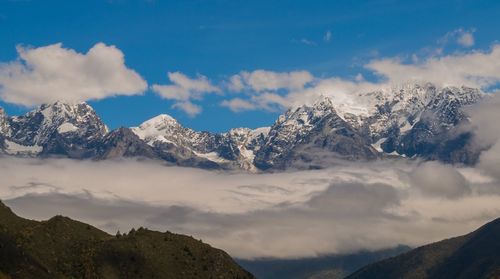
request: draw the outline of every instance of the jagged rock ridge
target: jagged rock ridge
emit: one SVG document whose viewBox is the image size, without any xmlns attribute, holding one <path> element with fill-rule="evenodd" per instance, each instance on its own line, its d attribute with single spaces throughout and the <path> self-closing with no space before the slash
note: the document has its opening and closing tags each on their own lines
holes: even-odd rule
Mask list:
<svg viewBox="0 0 500 279">
<path fill-rule="evenodd" d="M 454 163 L 475 164 L 480 151 L 473 146 L 471 133 L 459 129 L 468 119 L 463 109 L 482 100 L 486 95 L 477 89 L 462 87 L 449 87 L 439 88 L 429 83 L 407 83 L 393 88 L 353 95 L 351 101 L 346 102 L 324 97 L 312 104 L 289 109 L 272 126 L 257 129 L 237 128 L 225 133 L 200 132 L 184 127 L 172 117 L 163 114 L 146 121 L 137 127 L 118 129 L 110 132 L 91 107 L 86 103 L 68 104 L 60 102 L 43 106 L 22 116 L 9 117 L 0 109 L 0 150 L 7 154 L 29 156 L 64 156 L 72 158 L 86 158 L 105 159 L 119 157 L 144 157 L 166 161 L 175 165 L 216 169 L 243 169 L 252 171 L 272 169 L 303 168 L 318 168 L 328 166 L 332 158 L 355 160 L 370 160 L 390 155 L 395 156 L 417 157 Z"/>
</svg>

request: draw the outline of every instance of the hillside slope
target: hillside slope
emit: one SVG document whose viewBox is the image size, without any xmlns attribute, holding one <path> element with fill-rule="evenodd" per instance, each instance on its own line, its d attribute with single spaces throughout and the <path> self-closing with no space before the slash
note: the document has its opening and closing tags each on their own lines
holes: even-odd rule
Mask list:
<svg viewBox="0 0 500 279">
<path fill-rule="evenodd" d="M 372 279 L 381 278 L 437 278 L 442 279 L 449 278 L 453 278 L 457 279 L 462 278 L 500 278 L 500 218 L 487 224 L 475 231 L 466 235 L 445 240 L 435 243 L 420 247 L 402 255 L 369 265 L 356 272 L 347 278 L 352 279 L 357 279 L 368 278 Z"/>
<path fill-rule="evenodd" d="M 143 229 L 133 230 L 127 234 L 112 236 L 92 226 L 60 216 L 53 217 L 49 220 L 40 222 L 24 219 L 15 215 L 11 210 L 0 202 L 0 278 L 21 278 L 26 279 L 35 278 L 39 279 L 48 278 L 243 278 L 254 278 L 251 274 L 242 269 L 224 251 L 216 249 L 193 238 L 168 232 L 162 233 Z"/>
</svg>

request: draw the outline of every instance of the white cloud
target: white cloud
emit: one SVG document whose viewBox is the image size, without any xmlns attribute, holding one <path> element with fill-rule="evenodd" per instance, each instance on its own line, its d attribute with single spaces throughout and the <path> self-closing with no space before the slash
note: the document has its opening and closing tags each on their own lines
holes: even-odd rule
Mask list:
<svg viewBox="0 0 500 279">
<path fill-rule="evenodd" d="M 240 89 L 236 91 L 240 91 L 246 88 L 258 92 L 273 91 L 281 89 L 294 90 L 302 89 L 307 84 L 311 82 L 314 78 L 311 73 L 304 71 L 278 72 L 263 70 L 256 70 L 251 72 L 245 71 L 242 72 L 238 75 L 232 76 L 229 83 L 230 84 L 229 89 Z"/>
<path fill-rule="evenodd" d="M 227 83 L 227 86 L 230 91 L 237 92 L 242 92 L 240 91 L 244 90 L 245 86 L 244 82 L 241 76 L 239 75 L 232 75 Z"/>
<path fill-rule="evenodd" d="M 326 42 L 330 42 L 332 38 L 332 32 L 329 30 L 327 30 L 324 35 L 323 40 Z"/>
<path fill-rule="evenodd" d="M 191 100 L 201 100 L 205 94 L 212 93 L 220 93 L 221 89 L 213 85 L 208 78 L 202 75 L 199 75 L 195 78 L 191 78 L 179 72 L 168 72 L 168 77 L 172 84 L 168 85 L 161 85 L 155 84 L 150 88 L 163 98 L 176 101 L 173 106 L 174 107 L 182 110 L 191 116 L 195 116 L 201 112 L 201 107 L 192 103 Z"/>
<path fill-rule="evenodd" d="M 411 183 L 424 195 L 431 197 L 460 198 L 471 193 L 469 183 L 463 175 L 451 166 L 442 164 L 438 162 L 425 162 L 417 167 L 411 174 L 410 177 Z"/>
<path fill-rule="evenodd" d="M 481 88 L 486 88 L 500 82 L 500 45 L 494 45 L 491 50 L 486 52 L 478 51 L 474 51 L 467 53 L 454 54 L 440 57 L 432 57 L 420 63 L 412 64 L 403 63 L 400 59 L 394 58 L 375 60 L 364 66 L 368 69 L 373 70 L 375 74 L 387 79 L 391 83 L 399 83 L 411 80 L 418 80 L 432 82 L 439 86 L 454 85 L 460 86 L 463 85 Z"/>
<path fill-rule="evenodd" d="M 498 119 L 500 119 L 500 91 L 492 92 L 489 98 L 485 99 L 478 104 L 465 110 L 472 120 L 471 126 L 472 125 L 471 129 L 474 130 L 476 144 L 483 148 L 486 148 L 490 147 L 500 140 L 500 125 L 498 125 Z"/>
<path fill-rule="evenodd" d="M 197 169 L 168 167 L 156 162 L 123 160 L 117 161 L 78 161 L 63 159 L 36 159 L 0 158 L 0 198 L 24 217 L 39 219 L 61 214 L 93 224 L 112 233 L 140 226 L 163 231 L 168 230 L 193 236 L 229 252 L 232 256 L 249 258 L 256 257 L 302 257 L 333 253 L 347 253 L 365 249 L 381 249 L 403 244 L 414 246 L 469 232 L 500 214 L 500 182 L 475 169 L 461 168 L 404 160 L 361 163 L 337 161 L 331 169 L 259 174 L 212 172 Z M 485 193 L 487 187 L 498 191 Z M 453 185 L 457 181 L 461 186 Z"/>
<path fill-rule="evenodd" d="M 461 28 L 458 28 L 458 29 L 451 31 L 447 33 L 441 38 L 437 41 L 442 46 L 446 45 L 447 44 L 451 41 L 457 44 L 467 48 L 472 47 L 475 43 L 474 35 L 475 29 L 465 30 Z"/>
<path fill-rule="evenodd" d="M 254 110 L 257 106 L 255 104 L 249 101 L 239 98 L 235 98 L 230 100 L 225 100 L 221 102 L 221 106 L 226 107 L 228 107 L 231 111 L 236 112 L 238 112 L 250 110 Z"/>
<path fill-rule="evenodd" d="M 200 113 L 201 113 L 202 109 L 199 105 L 193 104 L 192 102 L 188 101 L 184 101 L 180 102 L 177 102 L 172 105 L 173 108 L 175 108 L 179 109 L 183 111 L 191 117 L 194 117 Z"/>
<path fill-rule="evenodd" d="M 133 95 L 140 94 L 147 89 L 147 83 L 140 75 L 125 66 L 124 55 L 118 48 L 100 43 L 96 44 L 85 54 L 79 53 L 71 49 L 63 48 L 62 43 L 36 48 L 17 46 L 19 59 L 8 63 L 0 64 L 0 98 L 5 102 L 27 106 L 32 106 L 61 100 L 73 102 L 91 100 L 96 100 L 118 95 Z"/>
<path fill-rule="evenodd" d="M 475 136 L 474 140 L 475 144 L 485 149 L 481 154 L 478 167 L 487 173 L 500 179 L 500 125 L 498 125 L 498 119 L 500 119 L 500 92 L 491 93 L 490 97 L 486 99 L 482 102 L 476 105 L 471 107 L 466 111 L 471 119 L 471 128 L 473 131 Z"/>
<path fill-rule="evenodd" d="M 464 32 L 458 37 L 457 42 L 461 45 L 465 47 L 471 47 L 474 45 L 475 41 L 472 33 L 470 32 Z"/>
</svg>

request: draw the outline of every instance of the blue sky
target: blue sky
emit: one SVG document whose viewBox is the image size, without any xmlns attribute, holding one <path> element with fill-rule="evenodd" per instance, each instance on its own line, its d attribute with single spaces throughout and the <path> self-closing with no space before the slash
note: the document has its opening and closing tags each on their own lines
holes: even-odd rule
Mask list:
<svg viewBox="0 0 500 279">
<path fill-rule="evenodd" d="M 474 45 L 467 49 L 486 50 L 499 39 L 500 14 L 500 2 L 495 0 L 413 1 L 164 1 L 157 0 L 141 1 L 112 0 L 106 1 L 58 1 L 0 0 L 0 62 L 8 62 L 17 59 L 16 44 L 37 47 L 60 43 L 66 48 L 85 53 L 98 42 L 116 46 L 125 56 L 126 66 L 141 75 L 149 84 L 170 84 L 166 73 L 178 71 L 190 77 L 204 75 L 215 85 L 242 71 L 265 70 L 279 72 L 306 70 L 318 78 L 335 76 L 350 79 L 362 72 L 367 80 L 376 78 L 362 66 L 371 60 L 387 57 L 409 57 L 413 54 L 428 55 L 429 50 L 440 48 L 443 55 L 467 50 L 458 44 L 443 43 L 443 38 L 457 30 L 463 30 L 473 35 Z M 272 124 L 282 109 L 270 111 L 261 109 L 235 112 L 219 104 L 231 94 L 224 89 L 217 94 L 207 94 L 202 98 L 194 100 L 203 110 L 194 117 L 172 107 L 175 101 L 162 98 L 148 89 L 143 95 L 112 97 L 90 102 L 110 128 L 136 125 L 160 113 L 168 113 L 185 125 L 198 130 L 225 131 L 235 126 L 258 127 Z M 0 102 L 10 115 L 25 112 L 26 107 Z"/>
</svg>

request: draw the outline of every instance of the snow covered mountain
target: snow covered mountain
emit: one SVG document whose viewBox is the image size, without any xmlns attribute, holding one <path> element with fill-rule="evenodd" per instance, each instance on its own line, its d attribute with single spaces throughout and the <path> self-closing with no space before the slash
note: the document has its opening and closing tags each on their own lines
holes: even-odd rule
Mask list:
<svg viewBox="0 0 500 279">
<path fill-rule="evenodd" d="M 354 126 L 339 116 L 332 102 L 329 98 L 324 97 L 311 106 L 303 106 L 289 110 L 277 120 L 271 129 L 263 145 L 258 151 L 255 160 L 256 166 L 261 169 L 276 168 L 282 169 L 300 162 L 311 163 L 309 167 L 313 167 L 322 158 L 329 155 L 350 159 L 372 159 L 377 158 L 377 151 L 370 145 L 371 140 L 362 137 Z M 320 152 L 321 158 L 317 157 Z"/>
<path fill-rule="evenodd" d="M 108 128 L 100 119 L 92 108 L 87 103 L 70 104 L 57 102 L 49 105 L 43 105 L 37 109 L 20 116 L 16 116 L 7 118 L 6 125 L 3 130 L 3 135 L 5 139 L 5 146 L 4 151 L 9 154 L 18 155 L 61 155 L 73 158 L 87 158 L 95 156 L 95 147 L 108 132 Z"/>
<path fill-rule="evenodd" d="M 177 154 L 182 154 L 186 159 L 197 160 L 206 160 L 217 163 L 220 166 L 226 168 L 241 168 L 249 170 L 254 169 L 253 163 L 254 153 L 260 146 L 267 134 L 268 128 L 262 128 L 253 130 L 244 128 L 232 129 L 228 133 L 218 134 L 207 132 L 198 132 L 188 128 L 182 127 L 175 119 L 168 115 L 162 114 L 143 123 L 138 127 L 132 128 L 132 131 L 141 139 L 151 146 L 161 154 L 175 149 Z"/>
<path fill-rule="evenodd" d="M 477 89 L 462 87 L 451 87 L 439 88 L 429 83 L 408 83 L 399 86 L 372 92 L 361 92 L 342 99 L 322 97 L 313 104 L 292 108 L 278 118 L 272 127 L 255 129 L 239 128 L 223 133 L 200 132 L 184 127 L 173 118 L 163 114 L 146 121 L 137 127 L 118 129 L 110 132 L 90 106 L 84 103 L 74 104 L 56 103 L 42 106 L 22 116 L 9 117 L 0 108 L 0 151 L 11 155 L 34 156 L 66 156 L 72 158 L 86 158 L 105 159 L 119 157 L 145 157 L 169 162 L 176 165 L 214 169 L 243 169 L 252 171 L 272 169 L 286 169 L 290 167 L 314 168 L 327 166 L 333 157 L 354 160 L 369 160 L 391 155 L 413 157 L 457 163 L 474 164 L 477 160 L 479 152 L 471 143 L 472 134 L 458 128 L 468 120 L 463 108 L 478 102 L 486 95 Z"/>
</svg>

